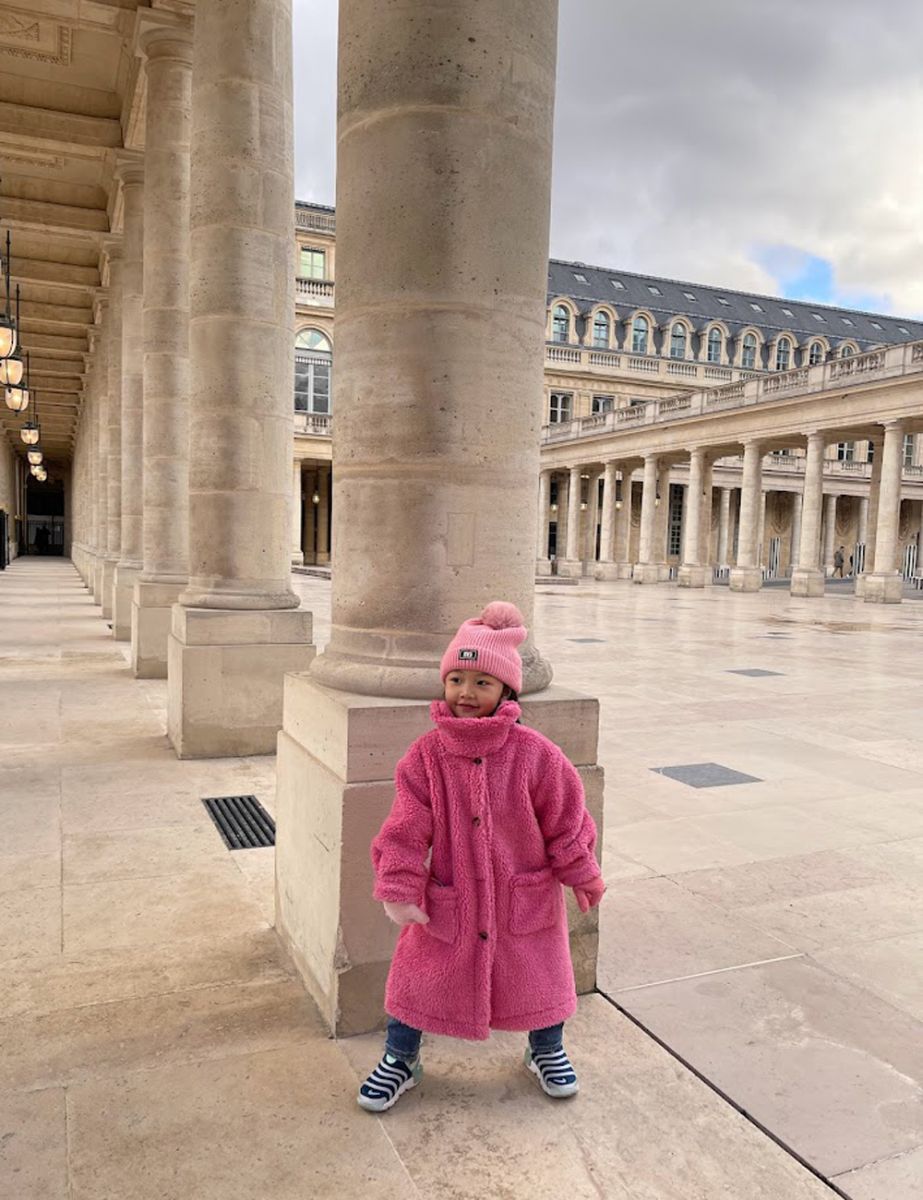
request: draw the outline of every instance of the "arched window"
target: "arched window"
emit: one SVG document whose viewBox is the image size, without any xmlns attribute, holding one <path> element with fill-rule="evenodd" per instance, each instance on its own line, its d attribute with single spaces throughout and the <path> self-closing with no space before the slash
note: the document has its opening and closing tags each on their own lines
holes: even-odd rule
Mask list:
<svg viewBox="0 0 923 1200">
<path fill-rule="evenodd" d="M 809 354 L 809 366 L 818 365 L 824 361 L 824 351 L 823 344 L 817 340 L 811 343 Z"/>
<path fill-rule="evenodd" d="M 294 403 L 295 411 L 324 414 L 329 414 L 331 410 L 331 378 L 332 356 L 330 342 L 325 335 L 313 328 L 299 332 L 295 340 L 295 372 Z"/>
<path fill-rule="evenodd" d="M 633 319 L 632 326 L 632 353 L 641 354 L 647 353 L 648 345 L 649 327 L 649 323 L 646 317 L 639 315 Z"/>
<path fill-rule="evenodd" d="M 709 331 L 707 341 L 707 359 L 708 363 L 717 364 L 721 362 L 723 343 L 721 331 L 717 327 L 712 327 Z"/>
<path fill-rule="evenodd" d="M 757 344 L 757 337 L 752 333 L 747 333 L 743 340 L 741 355 L 741 366 L 744 368 L 752 369 L 756 366 Z"/>
<path fill-rule="evenodd" d="M 686 355 L 686 343 L 687 331 L 685 325 L 680 322 L 673 323 L 671 331 L 670 358 L 684 359 Z"/>
<path fill-rule="evenodd" d="M 597 311 L 594 317 L 593 326 L 593 346 L 600 348 L 609 348 L 610 342 L 610 324 L 608 315 L 603 311 Z"/>
<path fill-rule="evenodd" d="M 854 352 L 853 348 L 847 344 L 841 347 L 840 352 L 840 358 L 846 358 L 852 356 Z"/>
<path fill-rule="evenodd" d="M 562 305 L 558 305 L 553 309 L 552 332 L 552 341 L 568 343 L 570 331 L 570 315 L 566 306 Z"/>
<path fill-rule="evenodd" d="M 784 371 L 789 369 L 791 364 L 791 341 L 786 337 L 780 337 L 777 343 L 776 350 L 775 369 L 778 371 Z"/>
</svg>

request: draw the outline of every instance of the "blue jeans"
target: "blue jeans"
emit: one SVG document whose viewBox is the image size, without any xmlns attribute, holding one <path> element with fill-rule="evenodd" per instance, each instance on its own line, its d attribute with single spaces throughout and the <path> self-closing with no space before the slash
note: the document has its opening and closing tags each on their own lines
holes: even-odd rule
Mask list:
<svg viewBox="0 0 923 1200">
<path fill-rule="evenodd" d="M 408 1063 L 413 1062 L 418 1057 L 422 1036 L 421 1031 L 413 1028 L 392 1017 L 388 1018 L 385 1051 L 393 1057 Z M 555 1050 L 561 1047 L 563 1035 L 563 1023 L 529 1032 L 529 1043 L 532 1050 Z"/>
</svg>

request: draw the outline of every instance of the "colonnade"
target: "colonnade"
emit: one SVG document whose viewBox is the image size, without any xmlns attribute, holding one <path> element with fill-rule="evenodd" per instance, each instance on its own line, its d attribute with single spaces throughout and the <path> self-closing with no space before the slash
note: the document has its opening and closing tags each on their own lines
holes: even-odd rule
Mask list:
<svg viewBox="0 0 923 1200">
<path fill-rule="evenodd" d="M 292 538 L 291 557 L 293 565 L 311 564 L 322 565 L 330 564 L 330 548 L 332 480 L 330 463 L 311 463 L 296 457 L 293 466 L 292 510 Z"/>
<path fill-rule="evenodd" d="M 168 732 L 179 755 L 247 754 L 272 751 L 282 714 L 282 674 L 307 668 L 314 656 L 310 620 L 290 586 L 292 501 L 294 291 L 291 0 L 197 0 L 194 23 L 168 12 L 140 11 L 132 45 L 145 91 L 143 150 L 119 154 L 113 184 L 122 232 L 103 243 L 104 298 L 97 303 L 87 365 L 87 384 L 75 449 L 76 488 L 73 558 L 118 639 L 131 642 L 133 670 L 138 677 L 168 677 Z"/>
<path fill-rule="evenodd" d="M 727 447 L 693 446 L 685 459 L 650 452 L 644 456 L 542 470 L 539 486 L 537 574 L 590 575 L 600 579 L 631 579 L 642 584 L 663 581 L 671 576 L 667 543 L 670 516 L 670 467 L 684 466 L 681 537 L 676 574 L 680 587 L 702 587 L 713 579 L 715 567 L 727 572 L 731 591 L 756 591 L 762 586 L 770 546 L 766 531 L 767 490 L 762 461 L 771 447 L 755 439 L 744 442 L 742 477 L 739 488 L 715 483 L 715 466 L 728 452 Z M 843 554 L 861 557 L 852 565 L 857 576 L 857 593 L 869 602 L 899 603 L 903 586 L 898 561 L 904 424 L 898 420 L 877 425 L 869 496 L 859 498 L 856 541 Z M 825 449 L 843 435 L 814 431 L 805 436 L 806 454 L 803 491 L 792 492 L 789 555 L 792 595 L 821 596 L 837 550 L 837 493 L 824 488 Z M 785 440 L 789 446 L 800 440 L 794 434 Z"/>
</svg>

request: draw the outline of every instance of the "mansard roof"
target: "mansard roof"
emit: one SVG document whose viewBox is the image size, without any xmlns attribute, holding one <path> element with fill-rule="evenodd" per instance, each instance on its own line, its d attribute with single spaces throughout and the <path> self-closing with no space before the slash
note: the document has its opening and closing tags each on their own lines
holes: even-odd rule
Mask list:
<svg viewBox="0 0 923 1200">
<path fill-rule="evenodd" d="M 649 311 L 662 323 L 676 316 L 688 316 L 700 331 L 713 320 L 723 321 L 735 335 L 749 325 L 760 330 L 768 342 L 783 332 L 794 334 L 801 343 L 822 335 L 835 345 L 844 340 L 854 341 L 862 349 L 881 344 L 893 344 L 923 338 L 923 321 L 752 293 L 561 260 L 550 259 L 548 275 L 548 300 L 568 296 L 584 312 L 601 301 L 614 306 L 622 318 L 637 308 Z"/>
</svg>

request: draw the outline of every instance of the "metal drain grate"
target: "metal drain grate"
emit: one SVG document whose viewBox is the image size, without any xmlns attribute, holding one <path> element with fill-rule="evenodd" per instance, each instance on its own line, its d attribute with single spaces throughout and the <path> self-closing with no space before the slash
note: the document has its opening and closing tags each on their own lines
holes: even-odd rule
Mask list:
<svg viewBox="0 0 923 1200">
<path fill-rule="evenodd" d="M 203 803 L 229 850 L 275 846 L 275 825 L 273 820 L 260 804 L 254 795 L 203 798 Z"/>
</svg>

